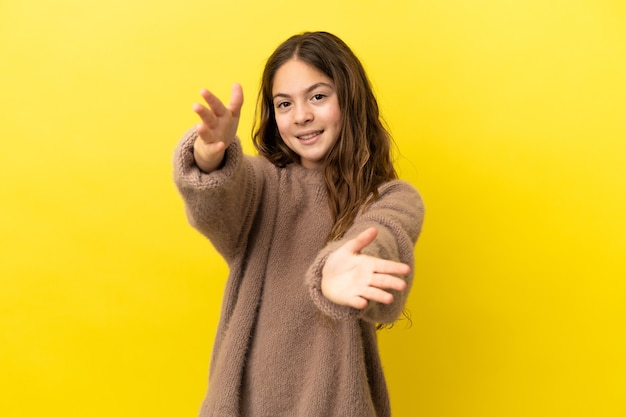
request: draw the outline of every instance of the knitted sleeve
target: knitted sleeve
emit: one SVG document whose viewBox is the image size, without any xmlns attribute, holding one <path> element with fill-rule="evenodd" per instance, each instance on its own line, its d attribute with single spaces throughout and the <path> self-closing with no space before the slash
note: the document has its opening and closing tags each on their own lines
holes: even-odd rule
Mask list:
<svg viewBox="0 0 626 417">
<path fill-rule="evenodd" d="M 184 135 L 175 151 L 174 158 L 174 181 L 185 203 L 185 211 L 190 224 L 209 239 L 215 248 L 219 251 L 228 263 L 245 244 L 260 197 L 262 185 L 261 176 L 256 175 L 252 165 L 243 154 L 240 142 L 237 138 L 226 149 L 224 162 L 221 168 L 208 174 L 198 169 L 193 156 L 193 145 L 197 136 L 196 130 L 192 129 Z"/>
<path fill-rule="evenodd" d="M 353 225 L 341 240 L 332 242 L 322 249 L 306 274 L 311 297 L 318 308 L 327 315 L 335 319 L 361 318 L 371 322 L 388 324 L 395 322 L 402 312 L 413 280 L 414 258 L 414 249 L 421 230 L 424 214 L 424 206 L 420 195 L 411 185 L 403 181 L 395 180 L 380 186 L 378 199 L 369 206 L 366 211 L 357 216 Z M 411 271 L 407 276 L 403 276 L 408 285 L 404 291 L 391 291 L 394 297 L 393 303 L 388 305 L 370 301 L 367 307 L 361 310 L 335 304 L 324 297 L 321 291 L 322 270 L 329 255 L 347 241 L 370 227 L 376 227 L 378 231 L 375 241 L 363 250 L 362 254 L 406 263 L 411 267 Z"/>
</svg>

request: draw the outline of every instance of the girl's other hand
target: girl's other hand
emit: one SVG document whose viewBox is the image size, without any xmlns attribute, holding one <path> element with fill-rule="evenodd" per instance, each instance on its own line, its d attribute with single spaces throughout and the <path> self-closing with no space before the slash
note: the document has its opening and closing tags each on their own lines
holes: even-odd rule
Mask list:
<svg viewBox="0 0 626 417">
<path fill-rule="evenodd" d="M 322 271 L 321 289 L 324 296 L 331 301 L 337 304 L 349 306 L 358 309 L 364 309 L 370 301 L 386 304 L 392 303 L 394 299 L 392 294 L 387 290 L 394 290 L 401 291 L 405 289 L 407 284 L 404 280 L 393 275 L 404 275 L 410 273 L 410 267 L 405 264 L 360 254 L 360 251 L 373 242 L 377 235 L 377 228 L 369 228 L 330 254 Z"/>
<path fill-rule="evenodd" d="M 235 83 L 232 88 L 230 102 L 226 106 L 214 95 L 209 91 L 204 89 L 199 92 L 209 107 L 197 103 L 193 105 L 193 110 L 197 113 L 201 120 L 197 127 L 198 136 L 194 144 L 194 158 L 200 169 L 209 173 L 219 168 L 222 162 L 226 148 L 230 145 L 236 134 L 243 100 L 243 93 L 241 85 Z"/>
</svg>

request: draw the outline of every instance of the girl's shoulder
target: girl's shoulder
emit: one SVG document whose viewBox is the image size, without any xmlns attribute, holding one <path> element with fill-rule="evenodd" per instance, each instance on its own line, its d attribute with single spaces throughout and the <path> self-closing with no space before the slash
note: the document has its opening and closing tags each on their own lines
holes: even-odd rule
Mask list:
<svg viewBox="0 0 626 417">
<path fill-rule="evenodd" d="M 423 198 L 415 186 L 406 180 L 396 179 L 387 182 L 381 185 L 378 190 L 378 196 L 372 203 L 373 208 L 382 212 L 397 213 L 401 212 L 407 214 L 411 217 L 417 219 L 421 222 L 424 215 L 425 209 Z"/>
<path fill-rule="evenodd" d="M 414 198 L 422 201 L 421 195 L 416 187 L 411 183 L 405 180 L 401 179 L 396 179 L 385 182 L 378 187 L 379 198 L 399 197 Z"/>
</svg>

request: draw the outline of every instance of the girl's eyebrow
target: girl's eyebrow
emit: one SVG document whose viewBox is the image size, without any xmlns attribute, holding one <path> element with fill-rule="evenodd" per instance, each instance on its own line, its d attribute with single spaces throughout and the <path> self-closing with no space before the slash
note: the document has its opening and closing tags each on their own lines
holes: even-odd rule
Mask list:
<svg viewBox="0 0 626 417">
<path fill-rule="evenodd" d="M 311 92 L 319 87 L 326 87 L 331 89 L 335 88 L 332 85 L 325 82 L 319 82 L 312 85 L 306 89 L 304 90 L 304 94 L 310 93 Z M 283 93 L 278 93 L 273 96 L 273 100 L 280 97 L 283 98 L 287 98 L 291 97 L 287 94 Z"/>
</svg>

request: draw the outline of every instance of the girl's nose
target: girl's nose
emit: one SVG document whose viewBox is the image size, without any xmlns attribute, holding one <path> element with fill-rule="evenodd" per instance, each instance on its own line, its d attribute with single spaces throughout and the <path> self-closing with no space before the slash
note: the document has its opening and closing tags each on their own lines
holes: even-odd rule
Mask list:
<svg viewBox="0 0 626 417">
<path fill-rule="evenodd" d="M 313 114 L 311 110 L 308 106 L 304 105 L 299 105 L 298 107 L 297 105 L 294 114 L 294 122 L 297 124 L 305 124 L 313 120 Z"/>
</svg>

